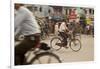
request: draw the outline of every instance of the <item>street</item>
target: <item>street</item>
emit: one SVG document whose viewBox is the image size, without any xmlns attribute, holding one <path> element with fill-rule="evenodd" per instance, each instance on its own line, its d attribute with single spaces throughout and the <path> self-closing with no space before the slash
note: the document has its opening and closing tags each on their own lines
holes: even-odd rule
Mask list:
<svg viewBox="0 0 100 69">
<path fill-rule="evenodd" d="M 59 50 L 58 51 L 51 49 L 53 53 L 60 57 L 60 58 L 62 62 L 62 63 L 71 62 L 75 62 L 88 61 L 93 61 L 94 59 L 94 38 L 90 35 L 81 35 L 81 39 L 79 40 L 81 40 L 82 48 L 77 52 L 71 51 L 73 50 L 69 47 L 70 48 L 65 48 L 63 47 Z M 33 52 L 29 52 L 25 54 L 27 55 L 25 56 L 28 56 L 27 61 L 29 62 L 35 55 L 34 56 Z M 41 41 L 41 42 L 45 42 L 46 43 L 50 46 L 50 40 L 54 37 L 56 36 L 53 35 L 51 36 L 50 37 L 46 39 Z M 41 58 L 42 60 L 43 65 L 46 61 L 48 57 L 47 56 L 43 58 Z M 53 62 L 51 63 L 57 63 L 54 61 L 57 61 L 53 59 Z M 38 64 L 38 61 L 37 61 L 33 64 Z"/>
<path fill-rule="evenodd" d="M 94 59 L 94 38 L 90 35 L 82 35 L 81 38 L 82 47 L 80 51 L 76 52 L 73 51 L 69 48 L 67 49 L 63 47 L 59 50 L 57 51 L 52 51 L 59 56 L 61 58 L 62 62 L 71 62 L 84 61 L 93 61 Z M 53 36 L 51 36 L 47 39 L 42 41 L 43 42 L 45 42 L 49 44 L 50 46 L 50 41 Z"/>
</svg>

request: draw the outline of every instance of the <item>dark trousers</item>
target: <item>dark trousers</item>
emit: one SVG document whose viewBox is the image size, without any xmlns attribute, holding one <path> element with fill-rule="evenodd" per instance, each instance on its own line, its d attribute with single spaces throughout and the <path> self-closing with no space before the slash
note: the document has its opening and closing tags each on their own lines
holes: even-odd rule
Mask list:
<svg viewBox="0 0 100 69">
<path fill-rule="evenodd" d="M 63 39 L 63 45 L 67 45 L 68 41 L 67 43 L 67 38 L 68 38 L 67 34 L 64 33 L 66 32 L 60 32 L 60 35 Z"/>
<path fill-rule="evenodd" d="M 30 50 L 32 48 L 36 47 L 40 42 L 40 35 L 36 34 L 36 35 L 25 36 L 25 39 L 22 41 L 21 42 L 19 45 L 15 46 L 15 65 L 22 65 L 24 61 L 25 57 L 26 56 L 24 56 L 26 52 Z M 33 38 L 34 38 L 34 39 L 33 40 Z"/>
</svg>

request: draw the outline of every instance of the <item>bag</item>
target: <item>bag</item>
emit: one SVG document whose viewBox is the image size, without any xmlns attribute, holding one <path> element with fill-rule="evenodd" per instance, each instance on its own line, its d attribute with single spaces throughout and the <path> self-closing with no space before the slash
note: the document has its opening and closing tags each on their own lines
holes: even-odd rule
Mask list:
<svg viewBox="0 0 100 69">
<path fill-rule="evenodd" d="M 40 49 L 45 50 L 50 50 L 50 46 L 49 48 L 48 44 L 44 43 L 40 43 L 41 47 L 40 45 Z"/>
</svg>

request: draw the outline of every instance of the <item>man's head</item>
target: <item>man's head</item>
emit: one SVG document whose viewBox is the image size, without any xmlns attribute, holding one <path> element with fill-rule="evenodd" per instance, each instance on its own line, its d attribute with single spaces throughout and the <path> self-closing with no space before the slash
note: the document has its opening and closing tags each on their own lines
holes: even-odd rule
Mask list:
<svg viewBox="0 0 100 69">
<path fill-rule="evenodd" d="M 14 8 L 17 10 L 22 6 L 25 4 L 21 4 L 15 3 Z"/>
</svg>

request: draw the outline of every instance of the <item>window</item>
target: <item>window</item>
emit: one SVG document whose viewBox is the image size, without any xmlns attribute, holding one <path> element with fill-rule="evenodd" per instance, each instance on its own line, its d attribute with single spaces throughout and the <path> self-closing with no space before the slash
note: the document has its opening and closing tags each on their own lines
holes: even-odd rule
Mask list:
<svg viewBox="0 0 100 69">
<path fill-rule="evenodd" d="M 68 9 L 66 9 L 66 16 L 68 13 Z"/>
</svg>

